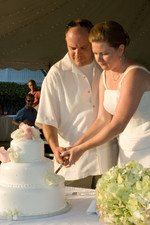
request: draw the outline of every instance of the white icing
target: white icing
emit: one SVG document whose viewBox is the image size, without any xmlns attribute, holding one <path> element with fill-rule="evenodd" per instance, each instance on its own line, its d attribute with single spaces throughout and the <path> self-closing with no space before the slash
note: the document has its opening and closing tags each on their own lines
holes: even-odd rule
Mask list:
<svg viewBox="0 0 150 225">
<path fill-rule="evenodd" d="M 53 172 L 53 164 L 51 160 L 47 158 L 43 158 L 40 162 L 26 163 L 15 163 L 11 162 L 7 163 L 3 163 L 1 164 L 0 173 L 0 185 L 8 187 L 32 187 L 32 188 L 37 187 L 41 185 L 45 184 L 46 181 L 45 181 L 47 174 L 49 174 Z"/>
<path fill-rule="evenodd" d="M 13 220 L 17 220 L 22 217 L 29 217 L 33 216 L 37 217 L 43 215 L 51 215 L 63 210 L 67 205 L 65 198 L 64 187 L 64 177 L 54 174 L 53 169 L 53 162 L 49 159 L 44 157 L 44 145 L 43 141 L 38 139 L 26 140 L 20 139 L 20 134 L 18 130 L 14 136 L 17 136 L 17 139 L 12 141 L 9 149 L 11 162 L 5 163 L 0 164 L 0 218 L 4 219 Z"/>
<path fill-rule="evenodd" d="M 59 186 L 46 186 L 46 185 L 36 189 L 24 188 L 17 189 L 2 187 L 0 189 L 0 200 L 1 198 L 0 205 L 0 215 L 1 215 L 6 211 L 9 209 L 13 209 L 15 208 L 19 211 L 22 216 L 29 216 L 47 214 L 52 213 L 58 211 L 62 209 L 66 206 L 66 203 L 64 197 L 64 189 L 63 185 Z"/>
<path fill-rule="evenodd" d="M 25 140 L 27 141 L 21 140 L 12 140 L 10 144 L 10 148 L 7 150 L 11 152 L 12 151 L 17 152 L 19 155 L 19 160 L 20 164 L 22 161 L 23 163 L 27 162 L 31 162 L 38 161 L 44 158 L 44 142 L 41 140 Z"/>
</svg>

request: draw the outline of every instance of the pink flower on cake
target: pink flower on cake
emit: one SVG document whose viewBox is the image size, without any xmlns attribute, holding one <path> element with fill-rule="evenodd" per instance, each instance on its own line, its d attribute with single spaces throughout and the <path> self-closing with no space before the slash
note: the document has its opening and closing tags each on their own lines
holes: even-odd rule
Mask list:
<svg viewBox="0 0 150 225">
<path fill-rule="evenodd" d="M 32 140 L 33 134 L 33 132 L 32 127 L 29 126 L 23 123 L 21 123 L 19 127 L 22 131 L 23 129 L 24 137 L 26 140 Z"/>
<path fill-rule="evenodd" d="M 6 152 L 8 151 L 3 148 L 5 147 L 0 147 L 0 161 L 4 163 L 6 163 L 10 161 L 9 154 L 9 152 Z"/>
<path fill-rule="evenodd" d="M 40 140 L 40 131 L 34 127 L 32 125 L 32 127 L 27 125 L 27 124 L 22 123 L 19 125 L 19 129 L 15 130 L 11 135 L 11 138 L 15 140 L 36 140 L 34 139 L 38 140 L 36 139 Z"/>
</svg>

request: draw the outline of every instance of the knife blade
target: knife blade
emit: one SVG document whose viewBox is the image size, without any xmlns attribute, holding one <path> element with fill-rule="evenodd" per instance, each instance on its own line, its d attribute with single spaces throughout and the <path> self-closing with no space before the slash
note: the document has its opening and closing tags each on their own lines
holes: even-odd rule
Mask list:
<svg viewBox="0 0 150 225">
<path fill-rule="evenodd" d="M 59 171 L 60 171 L 63 166 L 63 163 L 62 166 L 61 164 L 55 172 L 56 175 Z"/>
</svg>

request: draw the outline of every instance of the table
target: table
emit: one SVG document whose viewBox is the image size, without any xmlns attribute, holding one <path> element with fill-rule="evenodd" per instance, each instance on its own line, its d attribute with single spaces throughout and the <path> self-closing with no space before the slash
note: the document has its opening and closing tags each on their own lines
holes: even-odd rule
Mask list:
<svg viewBox="0 0 150 225">
<path fill-rule="evenodd" d="M 14 115 L 8 115 L 6 116 L 0 116 L 0 141 L 6 141 L 10 142 L 11 141 L 11 137 L 10 136 L 13 131 L 17 129 L 17 127 L 16 126 L 12 124 L 12 122 Z"/>
<path fill-rule="evenodd" d="M 87 215 L 86 211 L 94 198 L 95 200 L 95 191 L 91 189 L 76 188 L 70 187 L 66 187 L 65 190 L 67 199 L 69 200 L 71 205 L 71 209 L 67 212 L 63 214 L 60 215 L 47 218 L 30 220 L 18 221 L 10 221 L 0 220 L 0 224 L 5 225 L 105 225 L 105 224 L 99 221 L 99 217 L 97 214 L 93 214 Z"/>
</svg>

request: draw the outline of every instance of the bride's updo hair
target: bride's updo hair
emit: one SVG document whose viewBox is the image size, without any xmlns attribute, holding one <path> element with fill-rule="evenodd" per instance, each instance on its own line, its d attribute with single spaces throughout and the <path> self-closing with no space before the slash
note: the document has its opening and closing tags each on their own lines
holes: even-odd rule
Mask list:
<svg viewBox="0 0 150 225">
<path fill-rule="evenodd" d="M 128 46 L 130 42 L 130 39 L 128 34 L 127 33 L 120 24 L 114 21 L 104 21 L 106 22 L 102 22 L 95 25 L 94 26 L 91 30 L 89 36 L 89 40 L 91 43 L 94 42 L 106 42 L 108 43 L 110 47 L 118 48 L 121 44 L 125 44 L 123 45 Z"/>
</svg>

